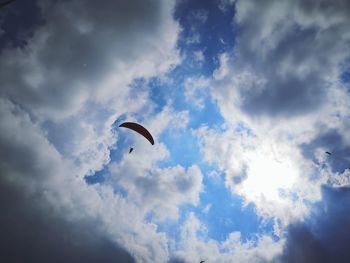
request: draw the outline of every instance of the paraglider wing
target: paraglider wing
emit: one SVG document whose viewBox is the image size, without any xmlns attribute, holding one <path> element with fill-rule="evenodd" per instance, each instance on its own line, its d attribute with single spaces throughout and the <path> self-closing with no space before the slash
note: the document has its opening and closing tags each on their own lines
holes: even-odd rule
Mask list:
<svg viewBox="0 0 350 263">
<path fill-rule="evenodd" d="M 154 144 L 154 140 L 152 136 L 148 130 L 141 125 L 133 122 L 125 122 L 120 125 L 119 126 L 119 127 L 123 127 L 131 129 L 145 137 L 153 146 Z"/>
<path fill-rule="evenodd" d="M 329 155 L 331 155 L 331 153 L 327 151 L 325 153 Z"/>
</svg>

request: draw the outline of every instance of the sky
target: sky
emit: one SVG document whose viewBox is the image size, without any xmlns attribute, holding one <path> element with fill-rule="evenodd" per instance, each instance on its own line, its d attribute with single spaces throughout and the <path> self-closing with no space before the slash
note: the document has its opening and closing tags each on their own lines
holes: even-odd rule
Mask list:
<svg viewBox="0 0 350 263">
<path fill-rule="evenodd" d="M 306 263 L 350 262 L 350 125 L 350 2 L 346 0 L 176 0 L 106 0 L 24 1 L 18 0 L 0 8 L 0 262 L 92 262 L 189 263 L 201 261 L 223 263 Z M 152 146 L 142 135 L 118 126 L 125 121 L 140 123 L 150 131 L 156 143 Z"/>
</svg>

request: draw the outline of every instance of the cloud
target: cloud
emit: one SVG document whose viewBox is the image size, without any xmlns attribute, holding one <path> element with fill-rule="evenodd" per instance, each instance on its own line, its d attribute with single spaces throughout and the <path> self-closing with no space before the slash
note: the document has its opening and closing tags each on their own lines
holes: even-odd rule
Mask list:
<svg viewBox="0 0 350 263">
<path fill-rule="evenodd" d="M 257 4 L 250 1 L 236 1 L 236 7 L 235 26 L 239 28 L 239 32 L 236 37 L 235 54 L 231 64 L 232 72 L 226 77 L 231 79 L 229 85 L 214 90 L 214 94 L 219 98 L 219 103 L 223 103 L 222 108 L 227 107 L 223 104 L 234 103 L 246 114 L 251 116 L 292 117 L 310 113 L 320 109 L 326 102 L 329 95 L 329 88 L 335 84 L 344 69 L 343 64 L 349 54 L 347 47 L 349 36 L 347 28 L 350 21 L 343 11 L 349 8 L 346 1 L 338 1 L 328 5 L 323 1 L 318 4 L 308 1 L 286 1 L 282 2 L 274 1 L 269 1 L 263 4 Z M 338 39 L 335 45 L 333 39 Z"/>
<path fill-rule="evenodd" d="M 203 52 L 204 51 L 198 50 L 200 51 L 195 51 L 194 54 L 195 60 L 199 62 L 203 62 L 205 59 Z"/>
<path fill-rule="evenodd" d="M 260 215 L 280 218 L 286 225 L 306 216 L 310 210 L 311 204 L 320 200 L 321 196 L 320 186 L 330 181 L 337 176 L 331 172 L 342 172 L 347 168 L 346 163 L 328 161 L 335 170 L 326 173 L 323 166 L 314 157 L 318 148 L 326 148 L 321 135 L 336 130 L 339 136 L 338 144 L 334 133 L 332 147 L 343 153 L 341 158 L 347 159 L 348 134 L 344 130 L 348 127 L 349 107 L 349 95 L 344 85 L 339 78 L 347 66 L 349 34 L 348 29 L 350 22 L 344 11 L 350 8 L 345 0 L 330 3 L 306 1 L 269 1 L 259 4 L 252 1 L 235 1 L 235 9 L 234 26 L 236 30 L 234 50 L 219 55 L 220 66 L 214 71 L 210 85 L 211 94 L 226 122 L 218 129 L 200 128 L 198 132 L 202 153 L 207 162 L 217 165 L 219 170 L 224 172 L 226 185 L 235 193 L 242 195 L 248 202 L 253 201 Z M 333 44 L 335 38 L 337 43 Z"/>
<path fill-rule="evenodd" d="M 329 256 L 326 252 L 326 248 L 320 243 L 318 239 L 313 236 L 309 229 L 302 225 L 295 224 L 289 227 L 289 231 L 288 240 L 286 246 L 289 251 L 284 251 L 285 255 L 281 256 L 281 262 L 331 262 Z"/>
<path fill-rule="evenodd" d="M 349 242 L 350 230 L 348 222 L 350 213 L 349 208 L 350 193 L 349 188 L 343 188 L 333 189 L 326 186 L 323 190 L 323 197 L 322 201 L 318 203 L 309 219 L 304 222 L 299 222 L 290 226 L 288 232 L 288 238 L 284 248 L 283 255 L 275 262 L 311 262 L 320 262 L 324 263 L 329 262 L 348 262 L 350 259 L 350 254 L 346 246 Z"/>
<path fill-rule="evenodd" d="M 0 260 L 6 262 L 35 262 L 39 261 L 52 262 L 75 262 L 83 260 L 85 262 L 99 262 L 97 261 L 111 262 L 116 260 L 119 262 L 136 262 L 128 252 L 121 248 L 108 238 L 96 230 L 96 226 L 97 222 L 93 220 L 84 220 L 77 222 L 72 222 L 59 215 L 60 211 L 53 211 L 49 204 L 42 201 L 44 193 L 39 192 L 32 196 L 22 192 L 15 186 L 3 180 L 2 175 L 0 185 L 1 208 L 0 229 L 1 232 L 0 243 L 2 250 L 0 254 Z"/>
<path fill-rule="evenodd" d="M 342 1 L 329 4 L 322 1 L 317 6 L 312 2 L 284 2 L 270 1 L 262 5 L 246 1 L 236 1 L 235 26 L 239 27 L 234 53 L 221 53 L 219 67 L 211 78 L 189 78 L 185 84 L 186 99 L 201 109 L 208 89 L 227 123 L 216 129 L 201 127 L 196 132 L 204 160 L 217 166 L 216 172 L 224 172 L 226 186 L 249 202 L 254 202 L 258 215 L 275 218 L 275 228 L 281 239 L 275 242 L 271 236 L 257 236 L 256 240 L 242 242 L 240 233 L 232 232 L 223 243 L 206 238 L 207 229 L 192 213 L 182 227 L 179 244 L 160 230 L 158 222 L 178 219 L 181 206 L 188 204 L 198 205 L 203 187 L 203 175 L 200 166 L 166 166 L 162 163 L 170 154 L 162 140 L 162 135 L 187 128 L 191 116 L 187 110 L 178 112 L 167 105 L 155 115 L 155 102 L 150 100 L 149 87 L 134 80 L 160 77 L 180 61 L 176 44 L 180 27 L 173 19 L 174 1 L 112 1 L 104 2 L 75 0 L 66 2 L 40 1 L 39 6 L 45 23 L 37 27 L 21 47 L 3 49 L 0 58 L 0 120 L 0 168 L 1 210 L 5 211 L 0 223 L 6 235 L 0 238 L 2 245 L 8 249 L 2 257 L 8 257 L 12 252 L 23 249 L 27 260 L 44 260 L 75 261 L 78 257 L 93 261 L 166 262 L 173 256 L 175 261 L 195 261 L 199 254 L 209 260 L 232 263 L 232 257 L 241 262 L 269 262 L 282 252 L 284 227 L 303 218 L 310 212 L 310 205 L 321 199 L 320 185 L 327 183 L 337 187 L 348 185 L 346 164 L 339 161 L 329 161 L 330 169 L 323 167 L 318 150 L 331 146 L 344 158 L 348 158 L 350 137 L 347 132 L 350 101 L 346 89 L 338 79 L 348 55 L 348 4 Z M 129 136 L 136 147 L 131 156 L 127 153 L 111 163 L 111 151 L 123 134 L 113 130 L 115 120 L 124 113 L 133 118 L 143 120 L 158 142 L 151 148 L 143 138 Z M 289 235 L 283 258 L 299 238 L 310 240 L 313 252 L 324 246 L 312 228 L 293 226 L 289 230 Z M 187 19 L 196 23 L 186 36 L 188 42 L 200 42 L 196 30 L 208 21 L 208 12 L 192 12 Z M 105 183 L 87 185 L 83 178 L 104 168 Z M 261 172 L 262 160 L 267 160 L 268 169 Z M 264 184 L 261 174 L 272 180 L 272 184 Z M 65 248 L 66 254 L 58 252 L 57 248 Z M 327 255 L 332 255 L 337 248 L 331 248 Z M 203 54 L 197 53 L 200 61 Z M 340 235 L 340 240 L 348 240 Z M 328 221 L 321 224 L 329 226 Z"/>
<path fill-rule="evenodd" d="M 151 1 L 109 1 L 102 4 L 95 1 L 76 1 L 65 2 L 39 2 L 45 23 L 37 28 L 24 47 L 3 49 L 1 54 L 0 125 L 1 159 L 0 163 L 2 200 L 1 209 L 9 209 L 1 222 L 1 229 L 6 229 L 6 236 L 1 236 L 1 243 L 10 250 L 2 256 L 7 257 L 12 252 L 24 249 L 26 258 L 35 261 L 45 260 L 52 261 L 75 261 L 82 258 L 90 261 L 147 262 L 166 262 L 169 254 L 166 234 L 157 232 L 157 226 L 151 222 L 145 222 L 143 213 L 135 203 L 114 192 L 109 185 L 87 185 L 83 178 L 104 166 L 109 160 L 110 149 L 118 139 L 118 135 L 112 132 L 113 122 L 120 114 L 139 112 L 146 120 L 153 108 L 147 89 L 133 86 L 134 78 L 145 78 L 163 74 L 179 61 L 176 45 L 179 26 L 172 18 L 174 3 Z M 200 171 L 196 167 L 185 170 L 177 168 L 188 180 L 178 180 L 179 189 L 186 192 L 187 186 L 200 185 Z M 191 201 L 196 201 L 196 196 L 190 196 Z M 57 250 L 66 248 L 66 254 Z M 178 118 L 182 123 L 186 117 Z M 164 145 L 161 154 L 166 152 Z M 17 238 L 24 241 L 15 242 Z M 5 237 L 9 238 L 7 245 Z"/>
<path fill-rule="evenodd" d="M 203 109 L 205 105 L 205 101 L 207 97 L 208 90 L 208 86 L 211 82 L 209 80 L 203 77 L 197 77 L 199 78 L 192 77 L 190 77 L 185 80 L 184 85 L 184 95 L 187 101 L 193 105 L 199 110 Z"/>
<path fill-rule="evenodd" d="M 350 146 L 345 140 L 342 135 L 341 131 L 338 131 L 338 129 L 326 129 L 320 132 L 319 135 L 306 145 L 301 145 L 304 150 L 304 154 L 306 158 L 313 159 L 317 162 L 323 162 L 330 166 L 332 172 L 335 173 L 337 172 L 342 173 L 349 167 L 349 162 L 348 158 L 350 157 Z M 325 155 L 326 150 L 332 154 L 330 155 Z M 317 152 L 318 148 L 321 151 Z M 319 156 L 314 156 L 318 153 Z"/>
<path fill-rule="evenodd" d="M 350 185 L 350 169 L 346 169 L 343 173 L 336 173 L 331 175 L 329 179 L 328 184 L 329 185 L 333 187 L 349 187 Z"/>
<path fill-rule="evenodd" d="M 194 214 L 190 214 L 185 222 L 182 226 L 180 235 L 181 239 L 180 246 L 174 257 L 174 261 L 170 262 L 191 262 L 203 260 L 213 262 L 230 262 L 234 261 L 241 262 L 252 262 L 256 263 L 269 262 L 277 255 L 281 252 L 283 245 L 283 239 L 277 242 L 273 241 L 271 237 L 267 236 L 257 236 L 255 241 L 242 242 L 241 237 L 239 232 L 233 232 L 228 235 L 227 239 L 222 242 L 206 238 L 206 227 L 196 218 Z"/>
<path fill-rule="evenodd" d="M 197 204 L 199 201 L 199 194 L 202 189 L 202 175 L 200 169 L 195 165 L 185 169 L 179 166 L 161 169 L 159 168 L 146 170 L 138 169 L 137 167 L 131 168 L 132 172 L 128 172 L 129 168 L 138 164 L 130 163 L 130 159 L 117 166 L 112 167 L 111 176 L 120 176 L 117 180 L 117 187 L 123 187 L 127 193 L 128 198 L 140 206 L 140 209 L 145 213 L 153 212 L 157 220 L 171 219 L 175 220 L 178 219 L 180 206 L 184 204 Z"/>
<path fill-rule="evenodd" d="M 208 18 L 208 11 L 206 10 L 200 9 L 196 9 L 198 10 L 190 11 L 183 21 L 189 26 L 184 28 L 186 30 L 182 33 L 184 34 L 184 38 L 183 40 L 187 45 L 198 44 L 202 41 L 202 39 L 201 35 L 197 32 L 200 26 L 204 25 L 207 22 Z"/>
<path fill-rule="evenodd" d="M 224 53 L 219 56 L 220 66 L 214 73 L 211 94 L 216 101 L 226 122 L 219 130 L 203 129 L 198 131 L 205 160 L 218 166 L 225 174 L 226 184 L 235 192 L 249 199 L 251 193 L 243 186 L 253 177 L 251 167 L 255 166 L 257 160 L 247 159 L 250 151 L 262 156 L 265 162 L 263 166 L 268 167 L 268 160 L 278 159 L 283 156 L 282 161 L 292 160 L 293 165 L 289 170 L 297 170 L 298 174 L 287 192 L 279 192 L 289 201 L 281 205 L 289 208 L 283 210 L 279 203 L 272 203 L 266 198 L 253 198 L 258 214 L 282 219 L 284 226 L 296 222 L 290 227 L 285 253 L 280 262 L 328 262 L 336 256 L 321 252 L 328 245 L 319 241 L 310 228 L 299 222 L 311 212 L 313 207 L 305 204 L 314 204 L 321 199 L 321 185 L 327 184 L 337 187 L 348 186 L 348 154 L 349 136 L 345 131 L 349 124 L 349 94 L 343 83 L 339 80 L 340 76 L 348 66 L 347 62 L 349 37 L 348 29 L 350 20 L 344 13 L 350 9 L 346 1 L 327 2 L 297 1 L 268 1 L 261 5 L 252 1 L 236 1 L 235 26 L 239 29 L 237 32 L 234 53 Z M 271 167 L 259 172 L 261 176 L 270 178 L 275 169 Z M 323 156 L 327 148 L 337 152 L 333 159 Z M 334 207 L 343 199 L 339 194 L 333 198 Z M 291 212 L 293 220 L 283 218 Z M 271 178 L 266 180 L 272 184 L 277 182 Z M 257 189 L 263 189 L 263 183 Z M 336 38 L 338 43 L 332 44 Z"/>
<path fill-rule="evenodd" d="M 312 178 L 311 175 L 318 171 L 311 162 L 305 161 L 302 155 L 296 150 L 298 145 L 275 139 L 267 135 L 263 137 L 253 134 L 248 130 L 229 129 L 219 130 L 210 129 L 207 127 L 202 127 L 195 132 L 198 139 L 202 156 L 205 161 L 216 166 L 218 171 L 222 172 L 225 177 L 225 185 L 235 194 L 242 196 L 245 204 L 252 203 L 255 205 L 257 213 L 261 216 L 267 218 L 278 218 L 284 226 L 307 215 L 309 207 L 306 203 L 319 201 L 321 197 L 319 186 L 327 181 L 327 176 Z"/>
<path fill-rule="evenodd" d="M 70 245 L 61 240 L 60 232 L 54 231 L 55 224 L 59 224 L 61 230 L 79 239 L 80 235 L 87 243 L 81 242 L 81 249 L 77 249 L 76 254 L 69 250 L 68 259 L 76 257 L 93 244 L 102 250 L 91 251 L 98 259 L 104 249 L 109 253 L 120 244 L 131 253 L 136 260 L 142 260 L 150 261 L 159 259 L 163 261 L 167 256 L 166 240 L 163 234 L 156 233 L 154 225 L 143 222 L 143 216 L 134 204 L 113 193 L 112 189 L 105 186 L 95 187 L 87 185 L 83 179 L 76 174 L 76 168 L 71 161 L 61 156 L 49 142 L 40 128 L 32 123 L 28 115 L 12 104 L 1 100 L 1 118 L 2 122 L 0 142 L 1 148 L 1 187 L 5 193 L 9 193 L 1 204 L 7 207 L 14 202 L 14 205 L 8 213 L 10 222 L 5 217 L 3 222 L 9 234 L 22 235 L 15 228 L 17 221 L 11 226 L 11 218 L 20 218 L 28 228 L 40 229 L 39 234 L 29 232 L 28 236 L 36 239 L 37 244 L 46 244 L 50 246 L 55 244 Z M 33 254 L 27 255 L 37 260 L 40 253 L 37 247 L 30 250 Z M 83 226 L 88 226 L 91 237 L 79 232 L 87 231 Z M 48 230 L 53 236 L 40 234 Z M 121 256 L 128 253 L 121 251 Z M 40 226 L 40 222 L 44 222 L 44 226 Z M 118 255 L 111 252 L 111 256 Z M 53 251 L 49 246 L 48 251 Z M 136 237 L 137 241 L 131 241 Z M 66 256 L 62 253 L 62 259 Z M 131 259 L 127 255 L 125 259 Z M 15 250 L 20 249 L 14 246 Z"/>
<path fill-rule="evenodd" d="M 1 193 L 1 204 L 2 216 L 0 221 L 1 235 L 1 244 L 4 249 L 0 255 L 3 261 L 21 261 L 25 260 L 32 262 L 39 260 L 46 260 L 56 262 L 63 260 L 75 260 L 79 258 L 84 258 L 89 262 L 96 260 L 106 260 L 119 257 L 123 262 L 133 262 L 132 257 L 108 238 L 102 236 L 96 228 L 89 227 L 96 222 L 90 218 L 78 222 L 72 219 L 74 211 L 67 213 L 69 202 L 65 204 L 64 196 L 66 187 L 61 189 L 63 183 L 71 185 L 74 174 L 70 177 L 62 178 L 68 165 L 64 163 L 60 156 L 44 137 L 42 132 L 30 122 L 29 116 L 12 104 L 0 99 L 1 133 L 0 139 L 1 151 L 1 179 L 0 183 Z M 89 232 L 85 232 L 86 227 L 90 228 Z M 75 183 L 73 187 L 81 187 Z M 57 190 L 61 191 L 56 197 Z"/>
<path fill-rule="evenodd" d="M 46 21 L 45 26 L 39 27 L 24 49 L 13 49 L 4 51 L 1 62 L 3 70 L 1 74 L 3 85 L 1 92 L 2 96 L 10 97 L 17 103 L 39 117 L 50 118 L 63 118 L 78 112 L 89 99 L 98 103 L 126 101 L 128 94 L 128 85 L 135 77 L 146 77 L 163 72 L 172 64 L 177 63 L 177 52 L 173 48 L 176 42 L 178 29 L 177 25 L 171 18 L 173 5 L 168 3 L 148 2 L 134 0 L 124 4 L 120 1 L 112 1 L 102 5 L 94 1 L 83 2 L 77 0 L 64 3 L 41 2 L 42 12 Z"/>
</svg>

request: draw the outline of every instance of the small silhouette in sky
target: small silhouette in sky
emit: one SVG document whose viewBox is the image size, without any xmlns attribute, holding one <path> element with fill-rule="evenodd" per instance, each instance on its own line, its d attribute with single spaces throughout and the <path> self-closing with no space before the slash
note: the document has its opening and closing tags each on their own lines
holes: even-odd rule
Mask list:
<svg viewBox="0 0 350 263">
<path fill-rule="evenodd" d="M 132 149 L 134 148 L 130 147 L 129 154 L 134 150 Z"/>
<path fill-rule="evenodd" d="M 200 260 L 200 263 L 204 263 L 206 262 L 202 260 L 201 262 Z"/>
<path fill-rule="evenodd" d="M 325 153 L 329 155 L 331 155 L 331 153 L 327 151 Z"/>
<path fill-rule="evenodd" d="M 0 4 L 0 8 L 2 8 L 7 5 L 10 4 L 10 3 L 16 1 L 14 0 L 7 0 L 9 1 L 1 2 Z"/>
</svg>

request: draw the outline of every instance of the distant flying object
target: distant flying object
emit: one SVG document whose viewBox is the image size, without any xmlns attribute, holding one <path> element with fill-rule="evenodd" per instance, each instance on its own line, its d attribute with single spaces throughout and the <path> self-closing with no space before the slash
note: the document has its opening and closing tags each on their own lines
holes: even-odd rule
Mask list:
<svg viewBox="0 0 350 263">
<path fill-rule="evenodd" d="M 129 155 L 133 150 L 132 146 L 129 151 Z"/>
<path fill-rule="evenodd" d="M 7 5 L 10 4 L 10 3 L 16 1 L 14 0 L 10 0 L 0 3 L 0 8 L 2 8 Z"/>
<path fill-rule="evenodd" d="M 200 263 L 205 263 L 205 261 L 200 261 Z"/>
<path fill-rule="evenodd" d="M 329 155 L 331 155 L 331 153 L 327 151 L 325 153 Z"/>
<path fill-rule="evenodd" d="M 146 128 L 139 124 L 132 122 L 125 122 L 118 126 L 121 127 L 128 128 L 135 131 L 136 132 L 140 134 L 144 137 L 153 145 L 154 145 L 154 140 L 151 134 Z"/>
</svg>

